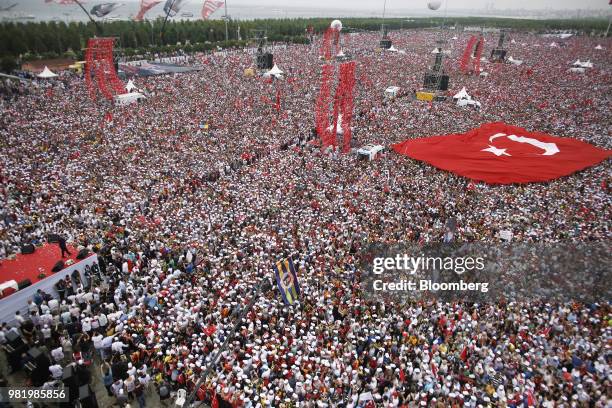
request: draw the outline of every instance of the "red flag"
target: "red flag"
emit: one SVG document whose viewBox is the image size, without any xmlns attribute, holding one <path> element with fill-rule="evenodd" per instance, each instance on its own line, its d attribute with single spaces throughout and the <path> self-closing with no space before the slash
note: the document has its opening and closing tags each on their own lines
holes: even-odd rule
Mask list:
<svg viewBox="0 0 612 408">
<path fill-rule="evenodd" d="M 136 21 L 141 21 L 144 19 L 144 15 L 152 8 L 158 4 L 163 0 L 141 0 L 140 5 L 140 9 L 138 13 L 134 16 L 133 20 Z"/>
<path fill-rule="evenodd" d="M 465 362 L 467 359 L 467 353 L 468 349 L 466 345 L 460 355 L 460 359 Z"/>
<path fill-rule="evenodd" d="M 437 376 L 438 369 L 436 364 L 435 363 L 432 359 L 430 367 L 431 366 L 432 373 L 434 377 L 438 377 Z"/>
<path fill-rule="evenodd" d="M 276 105 L 275 107 L 277 111 L 280 111 L 281 99 L 281 95 L 280 90 L 277 90 L 276 101 Z"/>
<path fill-rule="evenodd" d="M 111 112 L 107 112 L 104 117 L 107 122 L 109 122 L 113 120 L 113 117 Z"/>
<path fill-rule="evenodd" d="M 216 391 L 213 396 L 212 402 L 211 404 L 211 408 L 218 408 L 219 406 L 218 400 L 217 398 Z"/>
<path fill-rule="evenodd" d="M 215 325 L 211 325 L 204 329 L 204 333 L 206 333 L 206 335 L 210 337 L 211 336 L 216 332 L 216 327 Z"/>
<path fill-rule="evenodd" d="M 529 407 L 534 407 L 536 406 L 534 397 L 531 391 L 527 391 L 526 395 L 527 405 Z"/>
<path fill-rule="evenodd" d="M 499 122 L 486 124 L 462 134 L 454 134 L 407 140 L 392 147 L 399 153 L 474 180 L 483 181 L 490 184 L 504 184 L 538 182 L 547 181 L 568 175 L 596 164 L 608 158 L 612 152 L 575 139 L 558 137 L 539 132 L 530 132 L 521 128 Z"/>
<path fill-rule="evenodd" d="M 404 382 L 405 380 L 405 374 L 403 369 L 400 369 L 399 376 L 401 382 Z"/>
<path fill-rule="evenodd" d="M 204 3 L 201 13 L 203 19 L 205 20 L 209 18 L 214 12 L 222 6 L 224 5 L 224 1 L 222 0 L 206 0 Z"/>
</svg>

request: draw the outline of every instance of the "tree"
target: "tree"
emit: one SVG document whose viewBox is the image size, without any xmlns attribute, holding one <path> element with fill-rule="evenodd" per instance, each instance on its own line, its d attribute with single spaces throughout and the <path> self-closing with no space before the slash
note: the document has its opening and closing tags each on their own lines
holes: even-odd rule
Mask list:
<svg viewBox="0 0 612 408">
<path fill-rule="evenodd" d="M 11 56 L 4 56 L 0 61 L 0 69 L 2 72 L 9 73 L 18 68 L 18 64 L 16 58 Z"/>
</svg>

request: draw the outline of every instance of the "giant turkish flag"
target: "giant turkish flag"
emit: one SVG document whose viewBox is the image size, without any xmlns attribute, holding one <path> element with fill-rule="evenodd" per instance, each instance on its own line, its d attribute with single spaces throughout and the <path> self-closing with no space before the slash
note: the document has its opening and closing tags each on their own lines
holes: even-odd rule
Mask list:
<svg viewBox="0 0 612 408">
<path fill-rule="evenodd" d="M 396 152 L 428 163 L 438 168 L 450 171 L 468 178 L 492 184 L 503 184 L 537 182 L 547 181 L 568 175 L 598 163 L 608 158 L 612 152 L 575 139 L 558 137 L 538 132 L 530 132 L 522 128 L 498 122 L 486 124 L 462 134 L 453 134 L 415 139 L 410 139 L 392 146 Z"/>
</svg>

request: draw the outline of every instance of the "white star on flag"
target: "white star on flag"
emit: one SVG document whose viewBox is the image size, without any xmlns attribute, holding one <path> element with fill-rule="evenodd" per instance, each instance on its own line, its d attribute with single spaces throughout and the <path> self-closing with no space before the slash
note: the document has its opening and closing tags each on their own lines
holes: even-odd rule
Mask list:
<svg viewBox="0 0 612 408">
<path fill-rule="evenodd" d="M 480 150 L 490 152 L 496 155 L 496 156 L 500 156 L 504 155 L 507 156 L 511 156 L 510 154 L 505 151 L 508 149 L 500 149 L 494 146 L 490 145 L 489 146 L 489 147 L 485 149 Z"/>
</svg>

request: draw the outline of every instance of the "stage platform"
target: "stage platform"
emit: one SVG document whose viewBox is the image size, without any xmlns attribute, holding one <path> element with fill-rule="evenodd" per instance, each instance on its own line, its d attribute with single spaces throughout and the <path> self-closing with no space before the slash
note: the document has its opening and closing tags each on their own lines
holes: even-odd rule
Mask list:
<svg viewBox="0 0 612 408">
<path fill-rule="evenodd" d="M 14 319 L 15 311 L 20 310 L 22 315 L 27 316 L 27 302 L 39 288 L 56 297 L 57 293 L 54 288 L 56 282 L 77 270 L 83 279 L 86 266 L 90 267 L 97 262 L 97 255 L 92 253 L 87 258 L 80 260 L 76 259 L 77 251 L 75 247 L 67 246 L 71 253 L 69 257 L 63 259 L 64 261 L 73 260 L 74 264 L 67 266 L 59 272 L 54 273 L 50 270 L 61 259 L 61 252 L 57 244 L 47 244 L 41 247 L 37 247 L 33 254 L 18 254 L 15 259 L 5 259 L 0 261 L 0 285 L 4 285 L 9 281 L 14 281 L 18 284 L 27 279 L 31 280 L 31 285 L 23 288 L 0 299 L 0 322 L 6 322 L 10 324 Z M 46 275 L 42 280 L 38 277 L 42 272 Z"/>
<path fill-rule="evenodd" d="M 57 261 L 62 260 L 61 255 L 61 251 L 58 244 L 45 244 L 43 247 L 36 247 L 35 253 L 29 254 L 18 254 L 15 259 L 11 260 L 5 259 L 0 261 L 0 283 L 11 280 L 18 282 L 29 279 L 33 284 L 41 280 L 37 277 L 43 272 L 48 276 L 52 275 L 51 270 Z M 76 258 L 77 252 L 76 248 L 68 246 L 69 251 L 73 254 L 63 259 L 65 262 L 71 259 L 78 263 Z"/>
</svg>

